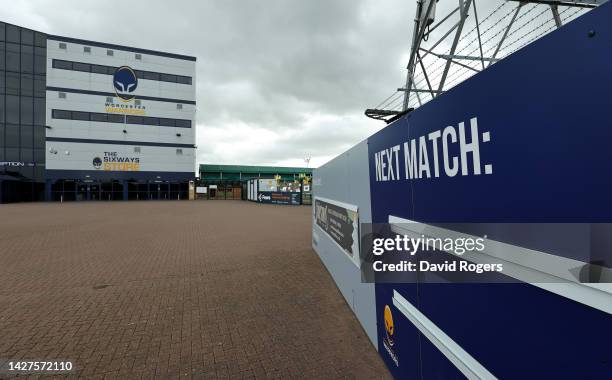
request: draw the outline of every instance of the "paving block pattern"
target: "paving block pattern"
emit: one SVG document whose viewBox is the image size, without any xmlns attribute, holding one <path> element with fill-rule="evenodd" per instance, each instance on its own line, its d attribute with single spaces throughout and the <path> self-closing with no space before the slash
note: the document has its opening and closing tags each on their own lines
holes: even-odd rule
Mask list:
<svg viewBox="0 0 612 380">
<path fill-rule="evenodd" d="M 37 203 L 0 205 L 0 360 L 72 360 L 76 369 L 57 378 L 127 379 L 180 378 L 207 379 L 280 379 L 389 378 L 389 373 L 311 246 L 311 207 L 263 205 L 240 201 L 124 202 Z"/>
</svg>

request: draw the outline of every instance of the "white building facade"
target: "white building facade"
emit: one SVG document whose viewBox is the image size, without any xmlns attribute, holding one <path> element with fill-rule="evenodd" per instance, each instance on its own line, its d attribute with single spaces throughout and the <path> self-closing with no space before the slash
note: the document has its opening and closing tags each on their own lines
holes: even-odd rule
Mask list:
<svg viewBox="0 0 612 380">
<path fill-rule="evenodd" d="M 11 69 L 17 77 L 29 76 L 23 55 L 29 49 L 27 32 L 36 33 L 36 41 L 32 43 L 38 55 L 32 59 L 36 64 L 39 82 L 45 81 L 45 98 L 30 97 L 23 89 L 12 94 L 6 87 L 7 100 L 2 99 L 3 114 L 11 115 L 10 126 L 2 123 L 3 133 L 11 138 L 3 153 L 3 180 L 19 180 L 30 179 L 40 185 L 44 182 L 44 200 L 182 199 L 187 198 L 188 182 L 194 178 L 195 167 L 196 57 L 43 34 L 8 24 L 1 24 L 5 29 L 6 51 L 18 49 L 15 58 L 21 54 L 21 63 Z M 25 149 L 22 142 L 24 134 L 29 145 L 28 134 L 44 134 L 44 157 L 42 157 L 42 136 L 33 138 L 33 149 Z M 28 116 L 30 104 L 34 107 L 32 118 Z M 27 104 L 15 110 L 13 104 Z M 10 79 L 13 72 L 1 73 Z M 40 48 L 46 42 L 46 53 Z"/>
</svg>

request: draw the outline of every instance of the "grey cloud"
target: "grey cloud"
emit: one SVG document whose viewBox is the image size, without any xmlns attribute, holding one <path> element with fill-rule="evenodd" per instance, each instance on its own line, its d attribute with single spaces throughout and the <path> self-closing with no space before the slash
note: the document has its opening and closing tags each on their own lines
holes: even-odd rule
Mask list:
<svg viewBox="0 0 612 380">
<path fill-rule="evenodd" d="M 37 28 L 50 33 L 193 55 L 198 57 L 197 83 L 199 160 L 250 164 L 301 161 L 305 154 L 313 155 L 313 164 L 322 163 L 316 158 L 336 155 L 385 125 L 365 118 L 362 110 L 377 104 L 403 82 L 405 73 L 403 60 L 409 49 L 415 3 L 398 0 L 352 0 L 324 1 L 272 0 L 248 1 L 134 1 L 115 4 L 99 2 L 63 1 L 61 7 L 48 1 L 32 0 L 20 13 L 10 14 L 6 21 Z M 235 143 L 250 148 L 248 155 L 240 156 L 224 148 L 228 143 L 220 131 L 231 128 Z M 274 148 L 263 143 L 249 147 L 249 138 L 262 131 L 275 137 Z M 358 120 L 352 127 L 346 124 L 347 119 Z"/>
</svg>

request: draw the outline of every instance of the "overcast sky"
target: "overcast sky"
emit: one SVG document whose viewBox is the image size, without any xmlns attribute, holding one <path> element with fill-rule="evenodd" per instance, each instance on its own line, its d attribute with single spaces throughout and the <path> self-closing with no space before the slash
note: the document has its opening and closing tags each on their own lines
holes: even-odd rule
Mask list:
<svg viewBox="0 0 612 380">
<path fill-rule="evenodd" d="M 133 0 L 125 2 L 79 1 L 13 0 L 0 11 L 0 20 L 53 34 L 197 56 L 197 163 L 287 165 L 304 166 L 304 157 L 312 157 L 310 167 L 318 167 L 386 125 L 363 116 L 364 110 L 377 105 L 404 83 L 417 0 Z M 498 0 L 477 1 L 481 21 L 490 11 L 497 16 L 488 21 L 496 26 L 498 17 L 510 17 L 518 3 Z M 555 26 L 547 6 L 532 4 L 521 13 L 525 21 L 539 13 Z M 437 16 L 442 17 L 457 5 L 457 1 L 443 0 L 437 4 Z M 499 35 L 498 29 L 486 28 L 490 35 Z M 473 36 L 461 39 L 466 44 L 476 41 Z M 436 50 L 450 49 L 445 40 Z M 432 34 L 445 34 L 446 26 Z M 466 24 L 465 30 L 476 29 Z"/>
<path fill-rule="evenodd" d="M 375 106 L 403 83 L 416 1 L 390 0 L 303 1 L 297 0 L 138 1 L 120 2 L 14 0 L 0 12 L 4 21 L 48 33 L 197 56 L 197 163 L 304 165 L 304 157 L 312 156 L 311 166 L 319 166 L 384 126 L 383 122 L 373 121 L 362 115 L 365 108 Z"/>
</svg>

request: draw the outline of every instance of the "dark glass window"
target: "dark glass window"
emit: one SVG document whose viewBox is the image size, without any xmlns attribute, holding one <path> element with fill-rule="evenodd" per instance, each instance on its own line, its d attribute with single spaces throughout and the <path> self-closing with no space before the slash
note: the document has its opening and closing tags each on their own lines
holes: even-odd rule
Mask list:
<svg viewBox="0 0 612 380">
<path fill-rule="evenodd" d="M 5 109 L 4 104 L 5 96 L 1 94 L 0 95 L 0 124 L 3 124 L 5 121 Z M 1 137 L 2 133 L 0 130 L 0 135 Z M 2 143 L 1 145 L 0 143 L 0 151 L 1 149 Z"/>
<path fill-rule="evenodd" d="M 43 126 L 46 125 L 46 118 L 45 99 L 43 98 L 34 98 L 34 124 Z"/>
<path fill-rule="evenodd" d="M 0 23 L 0 41 L 4 41 L 5 39 L 5 24 L 1 22 Z"/>
<path fill-rule="evenodd" d="M 34 78 L 34 96 L 39 97 L 43 97 L 43 99 L 46 95 L 46 83 L 45 76 L 39 75 L 35 75 Z"/>
<path fill-rule="evenodd" d="M 21 139 L 21 143 L 20 145 L 22 149 L 25 148 L 32 148 L 33 146 L 33 126 L 31 125 L 21 125 L 21 136 L 20 141 Z"/>
<path fill-rule="evenodd" d="M 61 110 L 53 110 L 52 113 L 52 117 L 56 119 L 71 119 L 71 111 Z"/>
<path fill-rule="evenodd" d="M 160 79 L 161 81 L 170 82 L 174 82 L 174 84 L 177 80 L 177 79 L 176 75 L 168 74 L 162 74 L 164 73 L 160 74 Z"/>
<path fill-rule="evenodd" d="M 19 124 L 19 97 L 14 95 L 6 95 L 6 122 L 9 123 Z"/>
<path fill-rule="evenodd" d="M 145 71 L 143 74 L 143 79 L 159 81 L 160 79 L 160 75 L 159 73 L 149 72 Z"/>
<path fill-rule="evenodd" d="M 6 25 L 6 41 L 10 42 L 19 43 L 20 43 L 20 33 L 19 28 L 13 25 Z"/>
<path fill-rule="evenodd" d="M 72 111 L 72 120 L 78 120 L 85 121 L 89 121 L 89 112 L 76 111 Z"/>
<path fill-rule="evenodd" d="M 18 73 L 10 72 L 6 72 L 6 94 L 17 95 L 19 95 L 20 87 L 20 76 Z"/>
<path fill-rule="evenodd" d="M 20 45 L 12 43 L 6 43 L 6 70 L 9 71 L 20 72 Z"/>
<path fill-rule="evenodd" d="M 34 48 L 31 46 L 21 46 L 21 72 L 28 73 L 34 73 Z"/>
<path fill-rule="evenodd" d="M 159 118 L 159 125 L 161 126 L 174 127 L 175 125 L 174 119 L 164 118 Z"/>
<path fill-rule="evenodd" d="M 127 123 L 130 124 L 143 124 L 144 118 L 140 116 L 134 116 L 128 115 L 127 118 Z"/>
<path fill-rule="evenodd" d="M 144 117 L 143 124 L 149 125 L 153 125 L 155 126 L 159 125 L 159 119 L 154 117 Z"/>
<path fill-rule="evenodd" d="M 5 144 L 5 139 L 4 141 L 5 135 L 5 125 L 2 123 L 0 123 L 0 161 L 3 160 L 3 148 Z M 2 25 L 0 22 L 0 26 Z"/>
<path fill-rule="evenodd" d="M 20 143 L 20 129 L 18 125 L 14 125 L 8 124 L 6 125 L 5 134 L 5 146 L 8 147 L 14 148 L 18 148 Z"/>
<path fill-rule="evenodd" d="M 45 149 L 35 149 L 34 152 L 34 162 L 38 164 L 46 162 L 45 161 Z"/>
<path fill-rule="evenodd" d="M 33 168 L 34 170 L 34 178 L 38 180 L 42 180 L 44 176 L 44 167 L 40 166 L 37 166 Z M 44 157 L 42 162 L 41 160 L 41 163 L 44 163 Z M 44 154 L 44 151 L 43 152 Z"/>
<path fill-rule="evenodd" d="M 17 147 L 9 147 L 7 142 L 7 147 L 5 151 L 5 160 L 8 161 L 18 161 L 20 160 L 19 155 L 19 148 Z"/>
<path fill-rule="evenodd" d="M 66 119 L 102 122 L 123 123 L 143 125 L 167 126 L 187 128 L 191 128 L 191 120 L 148 117 L 128 115 L 126 116 L 118 114 L 108 113 L 93 113 L 77 111 L 59 110 L 52 110 L 52 117 L 56 119 Z M 35 124 L 44 122 L 44 99 L 34 99 L 36 105 L 35 112 Z M 27 97 L 27 101 L 31 102 L 32 98 Z M 32 112 L 30 107 L 28 112 Z"/>
<path fill-rule="evenodd" d="M 21 43 L 27 45 L 33 45 L 34 43 L 34 32 L 31 30 L 21 28 Z"/>
<path fill-rule="evenodd" d="M 21 96 L 20 99 L 21 107 L 20 112 L 21 116 L 20 123 L 29 125 L 33 124 L 33 98 L 28 96 Z"/>
<path fill-rule="evenodd" d="M 21 74 L 21 95 L 29 96 L 33 96 L 33 82 L 34 78 L 32 74 Z"/>
<path fill-rule="evenodd" d="M 21 148 L 21 157 L 20 159 L 22 162 L 29 163 L 33 162 L 33 150 L 31 146 L 26 148 L 25 149 L 23 145 Z M 32 176 L 31 171 L 32 171 L 32 167 L 26 166 L 25 167 L 21 167 L 21 169 L 27 169 L 22 173 L 25 175 L 30 177 Z M 29 171 L 30 173 L 27 172 Z"/>
<path fill-rule="evenodd" d="M 0 70 L 0 94 L 4 94 L 6 91 L 5 72 Z M 4 106 L 3 103 L 0 103 L 0 105 L 3 109 Z"/>
<path fill-rule="evenodd" d="M 37 74 L 45 74 L 46 72 L 46 48 L 36 47 L 35 48 L 34 73 Z"/>
<path fill-rule="evenodd" d="M 52 63 L 53 68 L 69 70 L 72 70 L 72 62 L 68 61 L 60 60 L 56 60 L 54 59 Z"/>
<path fill-rule="evenodd" d="M 35 35 L 35 45 L 39 47 L 43 47 L 46 48 L 46 35 L 42 33 L 36 32 Z"/>
<path fill-rule="evenodd" d="M 192 79 L 191 77 L 183 76 L 177 76 L 177 81 L 178 83 L 191 85 L 192 83 Z"/>
<path fill-rule="evenodd" d="M 4 70 L 5 68 L 5 44 L 4 42 L 0 42 L 0 70 Z"/>
<path fill-rule="evenodd" d="M 177 119 L 175 122 L 176 127 L 189 128 L 191 128 L 191 120 Z"/>
<path fill-rule="evenodd" d="M 108 120 L 108 115 L 103 113 L 91 113 L 91 117 L 90 119 L 91 121 L 102 122 L 107 122 Z"/>
<path fill-rule="evenodd" d="M 33 174 L 33 170 L 34 168 L 30 166 L 21 166 L 23 167 L 18 167 L 17 169 L 20 174 L 21 175 L 28 178 L 32 178 Z M 25 161 L 22 157 L 21 161 Z M 22 156 L 23 158 L 23 153 Z"/>
<path fill-rule="evenodd" d="M 90 72 L 91 70 L 91 65 L 86 63 L 74 62 L 73 63 L 73 70 L 78 71 L 86 72 Z"/>
<path fill-rule="evenodd" d="M 108 114 L 108 122 L 119 123 L 125 123 L 125 117 L 124 115 L 116 114 Z"/>
<path fill-rule="evenodd" d="M 91 71 L 92 73 L 105 74 L 109 74 L 109 71 L 107 66 L 91 64 Z"/>
<path fill-rule="evenodd" d="M 44 149 L 45 145 L 46 128 L 43 126 L 36 126 L 35 124 L 34 129 L 34 146 L 36 147 L 40 147 Z M 44 155 L 43 153 L 43 157 L 44 159 Z"/>
<path fill-rule="evenodd" d="M 116 67 L 83 63 L 54 59 L 52 63 L 52 67 L 62 69 L 97 73 L 111 75 L 115 72 Z M 187 84 L 192 85 L 192 78 L 187 76 L 179 76 L 171 74 L 158 73 L 139 70 L 134 70 L 138 78 L 150 80 Z"/>
</svg>

